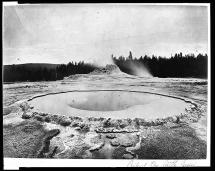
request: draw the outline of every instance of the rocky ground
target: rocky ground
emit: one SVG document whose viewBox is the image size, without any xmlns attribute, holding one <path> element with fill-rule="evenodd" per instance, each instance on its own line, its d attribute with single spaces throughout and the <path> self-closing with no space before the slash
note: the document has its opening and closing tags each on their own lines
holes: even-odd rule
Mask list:
<svg viewBox="0 0 215 171">
<path fill-rule="evenodd" d="M 48 82 L 25 82 L 3 85 L 3 147 L 4 157 L 29 158 L 93 158 L 130 159 L 134 158 L 143 159 L 202 159 L 206 158 L 206 149 L 207 107 L 207 80 L 200 79 L 158 78 L 148 78 L 136 77 L 124 74 L 117 73 L 108 75 L 78 75 L 60 81 Z M 157 119 L 150 122 L 140 118 L 132 119 L 121 119 L 85 117 L 85 118 L 70 116 L 56 115 L 35 111 L 33 107 L 29 105 L 27 100 L 36 96 L 44 94 L 70 91 L 73 90 L 91 90 L 94 89 L 100 90 L 103 89 L 119 89 L 145 91 L 184 98 L 192 100 L 195 106 L 181 115 L 176 117 L 170 117 Z"/>
</svg>

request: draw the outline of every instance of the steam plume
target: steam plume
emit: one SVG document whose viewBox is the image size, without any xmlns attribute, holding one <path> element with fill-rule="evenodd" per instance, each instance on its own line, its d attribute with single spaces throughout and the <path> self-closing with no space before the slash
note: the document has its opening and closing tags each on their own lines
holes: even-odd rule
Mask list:
<svg viewBox="0 0 215 171">
<path fill-rule="evenodd" d="M 147 67 L 148 66 L 146 66 L 143 64 L 138 62 L 134 62 L 130 61 L 129 66 L 128 64 L 130 71 L 131 69 L 132 74 L 137 76 L 144 77 L 153 77 L 153 75 L 152 75 Z"/>
</svg>

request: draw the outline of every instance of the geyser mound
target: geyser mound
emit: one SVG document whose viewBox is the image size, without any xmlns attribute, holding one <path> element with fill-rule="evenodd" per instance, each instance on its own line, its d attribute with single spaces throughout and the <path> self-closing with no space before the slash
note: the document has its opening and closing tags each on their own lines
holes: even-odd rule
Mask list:
<svg viewBox="0 0 215 171">
<path fill-rule="evenodd" d="M 116 74 L 121 73 L 121 71 L 118 66 L 112 64 L 107 64 L 105 67 L 101 68 L 96 68 L 93 72 L 89 73 L 93 75 L 106 74 Z"/>
<path fill-rule="evenodd" d="M 64 81 L 67 80 L 67 81 L 69 80 L 73 80 L 82 79 L 91 81 L 92 78 L 94 81 L 102 79 L 101 78 L 101 77 L 105 76 L 106 79 L 111 79 L 109 78 L 114 79 L 110 76 L 114 76 L 113 75 L 117 77 L 118 78 L 123 78 L 128 76 L 129 75 L 121 71 L 117 65 L 113 64 L 108 64 L 104 67 L 99 67 L 97 68 L 91 72 L 87 74 L 79 74 L 71 75 L 67 77 L 64 77 Z"/>
</svg>

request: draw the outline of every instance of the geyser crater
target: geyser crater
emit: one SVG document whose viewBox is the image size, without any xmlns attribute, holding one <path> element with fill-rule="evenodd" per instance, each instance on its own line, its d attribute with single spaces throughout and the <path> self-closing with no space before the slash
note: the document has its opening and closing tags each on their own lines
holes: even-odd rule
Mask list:
<svg viewBox="0 0 215 171">
<path fill-rule="evenodd" d="M 171 116 L 175 116 L 185 112 L 185 110 L 193 106 L 191 102 L 188 102 L 184 100 L 157 94 L 150 93 L 138 91 L 114 90 L 91 90 L 87 91 L 74 91 L 44 95 L 42 96 L 33 98 L 29 100 L 29 104 L 39 111 L 53 114 L 74 116 L 83 117 L 92 117 L 115 118 L 119 119 L 126 118 L 139 118 L 150 119 L 163 118 Z"/>
</svg>

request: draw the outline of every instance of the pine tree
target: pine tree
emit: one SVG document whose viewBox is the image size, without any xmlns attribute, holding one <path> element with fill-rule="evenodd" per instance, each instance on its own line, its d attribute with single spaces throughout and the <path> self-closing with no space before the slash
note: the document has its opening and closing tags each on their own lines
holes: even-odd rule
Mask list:
<svg viewBox="0 0 215 171">
<path fill-rule="evenodd" d="M 129 57 L 128 57 L 131 61 L 132 59 L 132 53 L 133 52 L 129 51 Z"/>
</svg>

